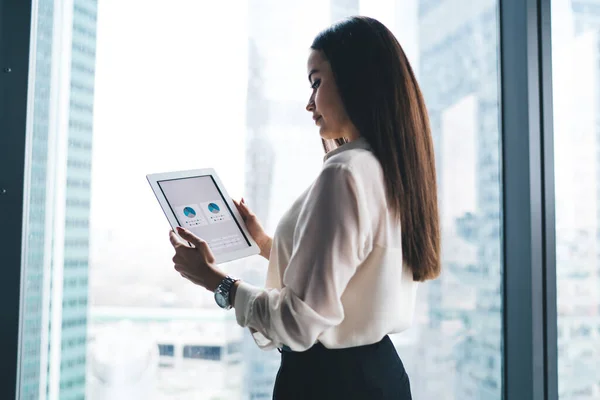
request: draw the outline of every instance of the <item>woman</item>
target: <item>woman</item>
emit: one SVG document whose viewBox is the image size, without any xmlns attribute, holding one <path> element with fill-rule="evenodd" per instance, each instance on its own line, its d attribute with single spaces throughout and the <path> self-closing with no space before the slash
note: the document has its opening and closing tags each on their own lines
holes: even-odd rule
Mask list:
<svg viewBox="0 0 600 400">
<path fill-rule="evenodd" d="M 411 399 L 409 379 L 388 335 L 409 328 L 413 318 L 417 283 L 438 277 L 440 270 L 440 238 L 433 148 L 426 108 L 412 69 L 399 43 L 385 26 L 371 18 L 353 17 L 323 31 L 314 40 L 308 61 L 308 77 L 312 91 L 307 107 L 320 131 L 326 153 L 322 171 L 315 181 L 290 208 L 280 221 L 273 239 L 268 236 L 243 200 L 236 204 L 263 256 L 269 260 L 266 290 L 229 277 L 216 267 L 208 245 L 187 231 L 179 229 L 180 236 L 196 246 L 192 249 L 171 233 L 171 239 L 176 249 L 175 268 L 185 277 L 211 291 L 224 290 L 241 326 L 250 328 L 258 345 L 264 349 L 279 348 L 283 357 L 274 388 L 274 399 Z"/>
</svg>

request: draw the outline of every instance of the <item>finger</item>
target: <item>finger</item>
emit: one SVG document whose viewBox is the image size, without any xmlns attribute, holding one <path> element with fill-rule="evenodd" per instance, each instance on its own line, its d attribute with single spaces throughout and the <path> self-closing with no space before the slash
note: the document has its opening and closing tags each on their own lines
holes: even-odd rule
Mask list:
<svg viewBox="0 0 600 400">
<path fill-rule="evenodd" d="M 196 247 L 208 246 L 206 242 L 186 229 L 179 227 L 177 227 L 177 231 L 181 238 L 191 243 Z"/>
<path fill-rule="evenodd" d="M 243 209 L 240 203 L 235 200 L 233 200 L 235 206 L 238 211 L 243 216 Z"/>
<path fill-rule="evenodd" d="M 190 281 L 192 281 L 189 277 L 189 276 L 184 273 L 180 273 L 181 276 L 186 279 Z"/>
<path fill-rule="evenodd" d="M 175 264 L 174 267 L 175 270 L 179 273 L 187 278 L 190 278 L 188 277 L 188 273 L 186 270 L 185 266 L 181 264 Z"/>
<path fill-rule="evenodd" d="M 171 230 L 169 234 L 170 241 L 173 246 L 173 247 L 178 248 L 176 247 L 182 246 L 189 247 L 179 238 L 175 232 Z"/>
<path fill-rule="evenodd" d="M 240 211 L 241 211 L 245 209 L 245 205 L 242 203 L 234 200 L 234 204 L 235 204 L 237 209 Z"/>
<path fill-rule="evenodd" d="M 182 264 L 185 262 L 184 258 L 178 254 L 176 254 L 172 259 L 172 260 L 175 265 Z"/>
<path fill-rule="evenodd" d="M 252 212 L 249 207 L 247 203 L 242 199 L 241 205 L 246 212 L 247 214 L 252 215 Z"/>
<path fill-rule="evenodd" d="M 249 209 L 245 203 L 241 202 L 237 202 L 235 203 L 238 210 L 242 216 L 247 216 L 249 212 Z"/>
<path fill-rule="evenodd" d="M 241 207 L 240 213 L 242 216 L 247 217 L 251 217 L 253 214 L 250 210 L 248 206 L 244 203 L 240 203 L 240 209 Z"/>
<path fill-rule="evenodd" d="M 184 278 L 191 281 L 191 280 L 188 275 L 184 272 L 181 271 L 176 269 L 176 271 Z"/>
</svg>

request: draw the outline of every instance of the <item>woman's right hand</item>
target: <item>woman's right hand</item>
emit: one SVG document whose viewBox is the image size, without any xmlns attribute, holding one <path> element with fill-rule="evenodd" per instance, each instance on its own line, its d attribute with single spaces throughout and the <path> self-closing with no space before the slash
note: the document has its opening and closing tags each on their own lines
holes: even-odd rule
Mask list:
<svg viewBox="0 0 600 400">
<path fill-rule="evenodd" d="M 236 207 L 247 227 L 248 231 L 254 240 L 258 245 L 260 249 L 260 255 L 268 260 L 270 255 L 272 243 L 272 238 L 267 235 L 257 217 L 249 208 L 246 204 L 243 198 L 239 201 L 233 200 Z"/>
</svg>

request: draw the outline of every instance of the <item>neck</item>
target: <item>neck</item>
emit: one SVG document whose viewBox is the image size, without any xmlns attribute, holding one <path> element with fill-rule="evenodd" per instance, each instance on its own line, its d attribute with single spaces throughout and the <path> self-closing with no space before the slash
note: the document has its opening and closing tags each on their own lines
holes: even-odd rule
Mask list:
<svg viewBox="0 0 600 400">
<path fill-rule="evenodd" d="M 356 129 L 353 129 L 352 131 L 345 134 L 344 137 L 346 138 L 348 142 L 351 142 L 360 138 L 360 135 Z"/>
<path fill-rule="evenodd" d="M 333 141 L 344 140 L 349 143 L 350 142 L 352 142 L 360 138 L 361 136 L 356 132 L 352 132 L 350 133 L 346 133 L 341 136 L 337 138 L 325 139 L 323 140 L 331 140 Z"/>
</svg>

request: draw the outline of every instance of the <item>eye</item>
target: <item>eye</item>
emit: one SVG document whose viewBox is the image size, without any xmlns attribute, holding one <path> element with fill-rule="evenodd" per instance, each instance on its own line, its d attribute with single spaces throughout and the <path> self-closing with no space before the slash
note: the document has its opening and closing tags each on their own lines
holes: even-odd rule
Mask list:
<svg viewBox="0 0 600 400">
<path fill-rule="evenodd" d="M 321 81 L 322 80 L 318 79 L 316 80 L 315 80 L 311 86 L 311 89 L 315 90 L 316 89 L 320 86 Z"/>
</svg>

